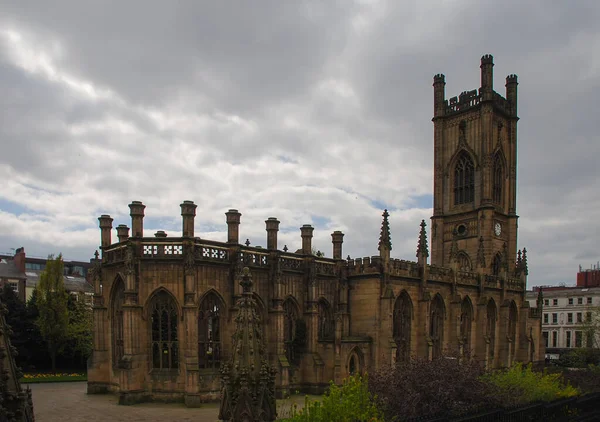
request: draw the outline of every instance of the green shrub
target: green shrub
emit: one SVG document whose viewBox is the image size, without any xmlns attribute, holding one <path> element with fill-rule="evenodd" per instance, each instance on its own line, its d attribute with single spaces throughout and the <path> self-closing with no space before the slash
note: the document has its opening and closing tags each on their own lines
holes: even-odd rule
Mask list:
<svg viewBox="0 0 600 422">
<path fill-rule="evenodd" d="M 356 421 L 367 422 L 378 422 L 383 421 L 381 413 L 375 404 L 374 399 L 369 392 L 368 387 L 368 376 L 355 375 L 345 379 L 341 386 L 336 386 L 332 381 L 328 392 L 323 396 L 322 401 L 310 401 L 307 397 L 303 408 L 298 409 L 297 405 L 293 405 L 290 411 L 290 417 L 282 420 L 290 422 L 352 422 Z"/>
<path fill-rule="evenodd" d="M 561 374 L 559 373 L 538 372 L 533 370 L 531 364 L 525 366 L 521 363 L 517 363 L 509 369 L 490 373 L 483 376 L 483 380 L 498 388 L 499 392 L 502 397 L 504 404 L 508 406 L 537 402 L 549 402 L 557 399 L 573 397 L 579 394 L 579 390 L 568 383 L 565 383 Z"/>
</svg>

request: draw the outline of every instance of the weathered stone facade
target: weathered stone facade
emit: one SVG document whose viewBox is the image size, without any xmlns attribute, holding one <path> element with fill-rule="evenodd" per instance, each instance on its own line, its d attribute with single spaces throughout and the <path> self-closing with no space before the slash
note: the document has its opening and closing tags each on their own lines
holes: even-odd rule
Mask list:
<svg viewBox="0 0 600 422">
<path fill-rule="evenodd" d="M 132 237 L 124 224 L 117 227 L 118 243 L 111 242 L 112 219 L 107 214 L 100 217 L 102 258 L 94 266 L 94 348 L 88 371 L 88 392 L 118 392 L 123 405 L 147 399 L 184 400 L 190 407 L 219 397 L 219 367 L 230 359 L 237 302 L 243 293 L 239 284 L 242 268 L 250 267 L 254 282 L 253 294 L 260 311 L 270 364 L 277 370 L 276 385 L 278 393 L 294 389 L 317 393 L 332 380 L 338 383 L 351 372 L 377 368 L 414 355 L 433 358 L 453 349 L 493 367 L 510 365 L 514 360 L 533 361 L 544 359 L 539 308 L 530 308 L 525 298 L 527 271 L 526 251 L 517 252 L 516 179 L 516 76 L 507 77 L 507 99 L 491 90 L 492 56 L 482 57 L 482 88 L 445 101 L 443 74 L 434 77 L 435 113 L 434 214 L 432 218 L 431 265 L 425 222 L 421 222 L 416 262 L 390 258 L 391 236 L 385 210 L 377 256 L 356 259 L 342 258 L 343 232 L 332 232 L 333 259 L 311 255 L 313 226 L 301 226 L 302 249 L 294 253 L 277 249 L 278 219 L 266 219 L 267 249 L 239 244 L 240 213 L 236 210 L 227 211 L 228 242 L 216 242 L 194 236 L 195 204 L 188 200 L 181 203 L 182 237 L 170 238 L 160 231 L 153 237 L 143 237 L 144 204 L 134 201 L 130 205 Z"/>
</svg>

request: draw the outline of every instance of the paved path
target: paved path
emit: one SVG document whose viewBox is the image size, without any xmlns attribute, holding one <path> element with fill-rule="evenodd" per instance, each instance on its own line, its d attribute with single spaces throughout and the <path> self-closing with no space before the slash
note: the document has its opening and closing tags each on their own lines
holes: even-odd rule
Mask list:
<svg viewBox="0 0 600 422">
<path fill-rule="evenodd" d="M 51 383 L 29 384 L 33 394 L 33 400 L 36 422 L 67 422 L 90 421 L 108 421 L 113 422 L 124 421 L 169 422 L 181 421 L 210 422 L 217 421 L 219 403 L 209 403 L 200 408 L 187 408 L 182 404 L 170 404 L 148 403 L 130 406 L 121 406 L 117 404 L 117 395 L 86 395 L 86 382 L 70 382 L 68 383 Z M 291 402 L 289 400 L 283 403 L 278 402 L 279 406 L 283 405 L 286 410 L 290 407 Z M 294 402 L 303 403 L 304 397 L 294 397 Z"/>
</svg>

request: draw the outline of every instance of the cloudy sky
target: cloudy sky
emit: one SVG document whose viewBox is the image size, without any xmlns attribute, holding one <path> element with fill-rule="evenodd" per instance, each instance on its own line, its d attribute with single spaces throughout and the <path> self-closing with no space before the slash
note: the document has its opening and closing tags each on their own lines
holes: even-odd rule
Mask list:
<svg viewBox="0 0 600 422">
<path fill-rule="evenodd" d="M 479 59 L 486 52 L 495 55 L 495 89 L 504 94 L 504 77 L 512 72 L 519 75 L 519 247 L 528 247 L 530 268 L 529 285 L 573 283 L 580 263 L 586 268 L 600 259 L 597 243 L 600 227 L 598 116 L 600 111 L 600 5 L 597 1 L 367 0 L 322 1 L 46 1 L 0 1 L 0 147 L 0 253 L 23 245 L 30 256 L 62 252 L 67 259 L 88 260 L 100 243 L 97 216 L 108 212 L 119 223 L 130 224 L 127 205 L 134 199 L 146 203 L 145 235 L 163 229 L 173 237 L 181 233 L 180 201 L 193 199 L 198 205 L 196 231 L 201 237 L 226 241 L 225 210 L 236 207 L 243 214 L 240 238 L 265 247 L 264 219 L 273 215 L 281 220 L 280 245 L 299 249 L 301 224 L 315 225 L 315 247 L 331 255 L 331 231 L 345 231 L 344 255 L 361 256 L 376 255 L 382 208 L 389 208 L 394 257 L 414 260 L 419 224 L 432 213 L 432 152 L 433 74 L 445 73 L 447 97 L 479 87 Z"/>
</svg>

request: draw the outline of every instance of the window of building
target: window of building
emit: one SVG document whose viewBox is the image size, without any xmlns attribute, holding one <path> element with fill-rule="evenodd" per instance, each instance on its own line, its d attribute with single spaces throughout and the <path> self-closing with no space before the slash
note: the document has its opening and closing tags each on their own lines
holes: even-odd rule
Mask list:
<svg viewBox="0 0 600 422">
<path fill-rule="evenodd" d="M 220 321 L 221 303 L 217 295 L 211 292 L 202 301 L 198 317 L 198 366 L 201 368 L 218 368 L 221 360 L 221 341 Z"/>
<path fill-rule="evenodd" d="M 19 291 L 19 287 L 18 282 L 14 282 L 12 281 L 8 283 L 11 289 L 16 293 L 20 292 Z"/>
<path fill-rule="evenodd" d="M 583 313 L 579 312 L 577 314 L 577 323 L 582 323 L 583 321 L 582 314 Z"/>
<path fill-rule="evenodd" d="M 558 333 L 555 331 L 553 331 L 552 334 L 552 347 L 556 348 L 557 347 Z"/>
<path fill-rule="evenodd" d="M 543 336 L 545 347 L 548 348 L 549 346 L 549 336 L 547 331 L 544 331 L 542 334 Z"/>
<path fill-rule="evenodd" d="M 549 299 L 545 299 L 544 302 L 544 304 L 545 306 L 549 306 Z"/>
<path fill-rule="evenodd" d="M 572 324 L 573 322 L 573 315 L 572 313 L 568 313 L 567 316 L 567 323 Z"/>
<path fill-rule="evenodd" d="M 153 368 L 158 369 L 177 369 L 179 361 L 178 326 L 178 318 L 176 305 L 171 297 L 168 293 L 162 291 L 154 296 L 150 313 L 151 338 L 152 350 Z"/>
<path fill-rule="evenodd" d="M 553 313 L 552 316 L 552 324 L 557 324 L 558 322 L 558 315 L 557 313 Z"/>
<path fill-rule="evenodd" d="M 572 347 L 571 342 L 571 337 L 572 333 L 571 331 L 567 331 L 566 334 L 566 346 L 567 348 L 571 348 Z"/>
<path fill-rule="evenodd" d="M 45 267 L 43 264 L 37 263 L 26 262 L 25 264 L 25 268 L 28 270 L 44 270 L 44 266 Z"/>
<path fill-rule="evenodd" d="M 592 297 L 587 297 L 587 304 L 591 304 L 593 303 L 592 301 Z"/>
<path fill-rule="evenodd" d="M 578 299 L 578 304 L 581 305 L 583 304 L 583 299 L 584 298 L 580 297 Z"/>
<path fill-rule="evenodd" d="M 592 312 L 588 312 L 590 311 L 586 312 L 586 323 L 588 323 L 592 322 Z"/>
<path fill-rule="evenodd" d="M 469 203 L 473 202 L 474 198 L 474 190 L 475 185 L 474 180 L 474 165 L 472 159 L 464 150 L 460 155 L 456 164 L 454 174 L 454 204 L 457 205 Z"/>
<path fill-rule="evenodd" d="M 553 306 L 558 306 L 558 299 L 553 299 Z"/>
<path fill-rule="evenodd" d="M 573 305 L 574 303 L 574 299 L 572 298 L 568 298 L 568 305 Z"/>
<path fill-rule="evenodd" d="M 548 324 L 549 322 L 549 315 L 548 313 L 544 313 L 543 318 L 543 322 L 544 324 Z"/>
<path fill-rule="evenodd" d="M 331 307 L 328 302 L 322 299 L 318 303 L 318 339 L 321 341 L 329 341 L 334 339 L 335 323 Z"/>
<path fill-rule="evenodd" d="M 575 347 L 582 347 L 582 331 L 576 331 L 575 334 Z"/>
</svg>

